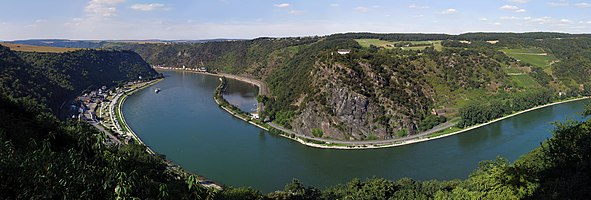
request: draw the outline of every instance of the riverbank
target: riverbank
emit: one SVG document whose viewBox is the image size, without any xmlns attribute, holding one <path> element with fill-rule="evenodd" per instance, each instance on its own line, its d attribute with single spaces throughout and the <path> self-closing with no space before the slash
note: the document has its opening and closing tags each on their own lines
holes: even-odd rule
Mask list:
<svg viewBox="0 0 591 200">
<path fill-rule="evenodd" d="M 124 115 L 122 111 L 122 107 L 125 102 L 129 96 L 139 91 L 155 84 L 163 80 L 162 78 L 145 83 L 138 83 L 144 85 L 136 85 L 132 86 L 130 90 L 125 90 L 116 94 L 114 98 L 115 102 L 115 106 L 110 106 L 111 112 L 113 117 L 117 118 L 116 128 L 120 131 L 120 134 L 124 134 L 128 135 L 132 138 L 138 143 L 146 147 L 147 152 L 156 157 L 158 154 L 142 141 L 140 137 L 135 133 L 127 123 L 125 119 Z M 220 190 L 224 187 L 220 186 L 222 185 L 210 180 L 205 177 L 194 174 L 186 171 L 179 166 L 172 163 L 172 161 L 166 160 L 169 170 L 176 174 L 185 178 L 192 176 L 196 176 L 199 184 L 207 188 L 212 188 Z"/>
<path fill-rule="evenodd" d="M 323 138 L 318 138 L 302 134 L 273 123 L 269 122 L 262 125 L 256 124 L 225 107 L 221 106 L 220 102 L 214 97 L 217 104 L 223 109 L 232 115 L 265 130 L 276 133 L 278 132 L 272 129 L 278 130 L 280 136 L 296 141 L 304 145 L 317 148 L 354 150 L 355 149 L 372 149 L 394 147 L 439 139 L 479 128 L 508 118 L 521 114 L 542 108 L 559 104 L 586 99 L 590 97 L 583 97 L 554 102 L 528 109 L 495 119 L 485 123 L 475 125 L 458 130 L 453 131 L 449 133 L 445 133 L 448 128 L 452 128 L 453 124 L 443 129 L 435 131 L 428 131 L 407 137 L 387 140 L 355 141 L 349 141 L 335 140 Z M 207 75 L 229 78 L 259 86 L 264 85 L 267 88 L 265 83 L 259 80 L 233 75 L 203 72 L 191 70 L 186 70 L 175 68 L 157 68 L 163 70 L 190 72 Z M 259 87 L 259 95 L 263 95 L 262 91 Z"/>
<path fill-rule="evenodd" d="M 147 151 L 152 155 L 156 155 L 156 152 L 154 151 L 141 140 L 137 135 L 129 126 L 126 122 L 124 115 L 122 111 L 122 106 L 129 95 L 131 95 L 138 91 L 146 88 L 159 82 L 164 79 L 160 78 L 149 82 L 148 83 L 138 87 L 133 88 L 132 90 L 123 92 L 118 94 L 119 96 L 116 103 L 115 110 L 115 115 L 120 121 L 119 125 L 120 125 L 119 129 L 127 131 L 132 138 L 140 144 L 146 146 Z"/>
<path fill-rule="evenodd" d="M 221 77 L 219 78 L 220 82 L 220 85 L 215 89 L 214 93 L 213 98 L 217 105 L 221 107 L 224 110 L 233 116 L 260 128 L 266 131 L 269 131 L 269 128 L 264 126 L 266 125 L 260 121 L 261 120 L 249 118 L 250 116 L 240 111 L 240 109 L 234 106 L 233 106 L 223 98 L 223 94 L 222 93 L 226 86 L 225 77 Z"/>
<path fill-rule="evenodd" d="M 405 138 L 400 138 L 391 140 L 371 141 L 358 141 L 349 143 L 349 141 L 335 141 L 334 143 L 330 140 L 319 139 L 326 142 L 324 144 L 320 144 L 309 140 L 315 140 L 312 138 L 305 140 L 309 138 L 302 138 L 292 137 L 285 135 L 280 135 L 282 136 L 296 141 L 302 144 L 309 146 L 318 148 L 339 149 L 370 149 L 394 147 L 439 139 L 450 136 L 458 134 L 482 127 L 509 118 L 528 112 L 546 107 L 581 100 L 588 99 L 591 97 L 579 97 L 581 98 L 570 99 L 546 104 L 532 108 L 521 111 L 499 118 L 490 121 L 485 123 L 479 124 L 445 134 L 438 135 L 437 132 L 432 134 L 421 137 L 411 139 Z M 346 142 L 350 144 L 344 144 L 340 142 Z"/>
<path fill-rule="evenodd" d="M 184 72 L 188 72 L 207 75 L 219 77 L 223 78 L 223 77 L 240 81 L 248 83 L 257 86 L 259 89 L 259 95 L 266 95 L 270 94 L 267 84 L 263 81 L 252 78 L 240 76 L 232 74 L 222 73 L 213 73 L 204 71 L 200 71 L 196 69 L 184 69 L 180 68 L 164 67 L 154 67 L 154 69 L 159 70 L 175 71 Z"/>
<path fill-rule="evenodd" d="M 258 87 L 258 95 L 268 95 L 269 91 L 267 86 L 265 82 L 253 78 L 243 77 L 241 76 L 223 73 L 212 73 L 201 71 L 194 69 L 186 69 L 166 67 L 155 67 L 156 70 L 161 70 L 183 72 L 187 72 L 206 75 L 217 77 L 219 77 L 221 82 L 219 86 L 215 90 L 213 98 L 217 105 L 231 115 L 266 131 L 270 131 L 270 127 L 265 124 L 258 119 L 251 119 L 250 116 L 244 115 L 240 113 L 238 109 L 233 109 L 227 106 L 222 105 L 225 104 L 229 104 L 221 95 L 221 90 L 224 84 L 223 79 L 226 78 L 236 80 L 254 85 Z M 260 112 L 264 109 L 263 105 L 259 102 L 257 111 L 260 117 Z"/>
</svg>

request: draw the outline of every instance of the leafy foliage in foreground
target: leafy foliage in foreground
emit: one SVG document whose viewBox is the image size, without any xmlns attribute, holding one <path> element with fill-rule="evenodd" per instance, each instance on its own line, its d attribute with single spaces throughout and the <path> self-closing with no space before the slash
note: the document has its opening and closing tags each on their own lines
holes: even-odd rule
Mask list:
<svg viewBox="0 0 591 200">
<path fill-rule="evenodd" d="M 108 146 L 103 143 L 106 136 L 99 134 L 97 130 L 82 122 L 62 122 L 36 104 L 34 100 L 24 99 L 15 99 L 1 95 L 0 100 L 0 174 L 0 190 L 1 198 L 12 199 L 38 199 L 42 198 L 55 199 L 106 199 L 132 197 L 149 198 L 166 198 L 177 199 L 208 195 L 207 191 L 200 187 L 189 188 L 187 183 L 189 179 L 179 178 L 177 174 L 167 169 L 167 165 L 161 157 L 148 154 L 145 146 L 132 143 L 119 148 L 115 146 Z"/>
<path fill-rule="evenodd" d="M 591 120 L 584 122 L 570 122 L 556 124 L 553 138 L 545 142 L 542 146 L 523 156 L 514 163 L 510 163 L 505 159 L 501 158 L 491 161 L 483 161 L 477 169 L 465 180 L 439 181 L 416 181 L 406 178 L 394 181 L 377 178 L 370 179 L 363 181 L 356 179 L 346 184 L 336 186 L 323 190 L 305 186 L 297 180 L 287 185 L 284 190 L 268 194 L 267 198 L 278 199 L 414 199 L 587 199 L 591 192 L 590 168 L 591 150 Z"/>
</svg>

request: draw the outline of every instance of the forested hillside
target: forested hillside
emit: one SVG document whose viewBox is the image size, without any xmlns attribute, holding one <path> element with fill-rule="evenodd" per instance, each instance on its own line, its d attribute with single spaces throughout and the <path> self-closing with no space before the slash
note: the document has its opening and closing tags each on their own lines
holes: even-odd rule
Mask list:
<svg viewBox="0 0 591 200">
<path fill-rule="evenodd" d="M 162 198 L 167 197 L 172 199 L 205 197 L 207 193 L 205 189 L 195 186 L 195 179 L 180 177 L 168 169 L 162 157 L 147 154 L 145 146 L 132 143 L 121 147 L 105 145 L 106 136 L 85 122 L 59 121 L 49 108 L 57 109 L 61 101 L 71 100 L 68 96 L 75 96 L 88 87 L 114 84 L 118 82 L 136 80 L 138 75 L 153 76 L 157 74 L 134 52 L 120 52 L 87 50 L 61 54 L 19 54 L 0 46 L 0 181 L 0 199 L 116 199 L 133 197 L 150 198 Z"/>
<path fill-rule="evenodd" d="M 14 97 L 30 97 L 46 104 L 54 113 L 58 113 L 70 102 L 85 90 L 98 88 L 102 86 L 110 87 L 126 81 L 136 80 L 140 77 L 151 78 L 158 74 L 135 52 L 125 51 L 84 50 L 62 53 L 15 52 L 5 47 L 0 46 L 0 90 Z"/>
<path fill-rule="evenodd" d="M 128 44 L 117 48 L 135 50 L 151 64 L 175 67 L 207 67 L 211 70 L 259 78 L 270 84 L 271 96 L 258 98 L 266 104 L 264 116 L 281 125 L 309 135 L 347 140 L 367 140 L 396 138 L 418 133 L 448 120 L 459 121 L 458 126 L 463 127 L 483 122 L 524 109 L 564 98 L 589 95 L 591 66 L 589 58 L 591 36 L 582 34 L 546 33 L 470 33 L 458 35 L 432 34 L 392 34 L 349 33 L 318 37 L 292 38 L 262 38 L 246 41 L 232 41 L 197 44 Z M 338 49 L 350 49 L 351 53 L 344 55 L 336 54 Z M 495 106 L 500 109 L 493 112 L 481 105 Z M 365 41 L 364 46 L 359 45 L 359 41 Z"/>
</svg>

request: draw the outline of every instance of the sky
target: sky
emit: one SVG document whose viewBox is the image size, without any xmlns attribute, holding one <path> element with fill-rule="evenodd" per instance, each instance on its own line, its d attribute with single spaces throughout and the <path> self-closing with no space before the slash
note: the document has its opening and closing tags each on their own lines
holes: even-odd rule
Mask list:
<svg viewBox="0 0 591 200">
<path fill-rule="evenodd" d="M 249 39 L 259 37 L 280 37 L 324 35 L 347 32 L 410 33 L 438 33 L 457 34 L 469 32 L 524 32 L 545 31 L 575 33 L 591 33 L 591 1 L 579 0 L 422 0 L 415 1 L 403 0 L 246 0 L 0 0 L 0 40 L 35 39 L 59 38 L 64 39 L 100 39 L 104 40 L 157 39 L 213 39 L 217 38 L 238 39 Z"/>
</svg>

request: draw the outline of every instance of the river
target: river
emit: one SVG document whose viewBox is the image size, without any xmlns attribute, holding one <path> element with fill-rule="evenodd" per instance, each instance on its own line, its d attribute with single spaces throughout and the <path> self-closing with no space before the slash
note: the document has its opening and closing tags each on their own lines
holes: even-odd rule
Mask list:
<svg viewBox="0 0 591 200">
<path fill-rule="evenodd" d="M 585 100 L 551 106 L 526 113 L 483 127 L 460 134 L 431 141 L 397 147 L 377 149 L 353 150 L 320 149 L 306 146 L 282 137 L 271 135 L 264 131 L 232 116 L 217 106 L 212 97 L 214 91 L 220 80 L 216 77 L 186 72 L 162 71 L 166 78 L 162 81 L 129 97 L 123 106 L 123 112 L 129 125 L 147 145 L 157 152 L 166 155 L 168 159 L 188 170 L 221 183 L 233 186 L 246 186 L 266 192 L 281 189 L 295 177 L 305 184 L 321 188 L 332 185 L 345 183 L 356 177 L 362 179 L 374 177 L 381 177 L 394 180 L 404 177 L 408 177 L 419 180 L 466 178 L 477 167 L 479 162 L 501 156 L 513 161 L 532 150 L 551 135 L 552 122 L 564 120 L 568 118 L 581 120 L 579 113 L 589 101 Z M 252 109 L 255 87 L 246 83 L 231 81 L 228 90 L 224 95 L 236 102 L 244 102 L 243 109 Z M 161 88 L 161 93 L 154 93 L 154 88 Z"/>
</svg>

